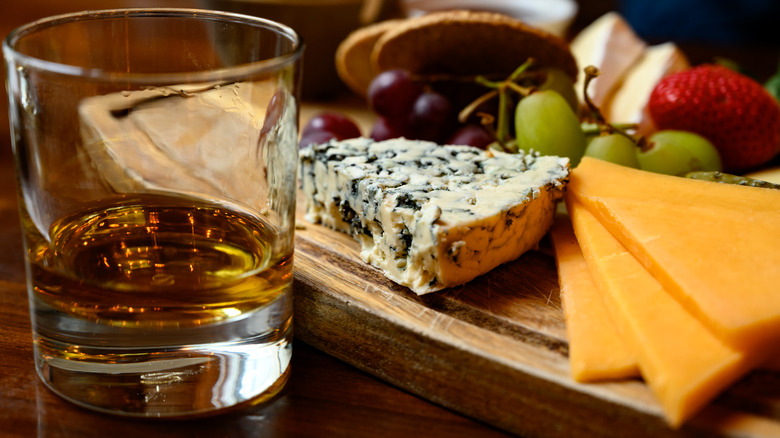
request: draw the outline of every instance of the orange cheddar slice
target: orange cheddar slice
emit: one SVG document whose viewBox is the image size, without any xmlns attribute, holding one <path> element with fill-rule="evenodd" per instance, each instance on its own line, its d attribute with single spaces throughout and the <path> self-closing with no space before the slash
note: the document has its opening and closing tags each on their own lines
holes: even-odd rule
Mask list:
<svg viewBox="0 0 780 438">
<path fill-rule="evenodd" d="M 569 349 L 569 357 L 572 379 L 581 382 L 589 382 L 601 380 L 633 377 L 639 375 L 634 353 L 621 338 L 606 308 L 601 295 L 593 281 L 581 250 L 573 232 L 570 220 L 565 215 L 558 215 L 550 233 L 557 261 L 562 306 L 564 313 Z"/>
<path fill-rule="evenodd" d="M 641 374 L 659 401 L 669 424 L 674 427 L 679 426 L 724 389 L 750 370 L 759 361 L 726 345 L 711 333 L 664 290 L 663 286 L 626 250 L 588 210 L 569 196 L 566 202 L 575 233 L 595 282 L 604 295 L 605 303 L 623 338 L 635 350 Z"/>
<path fill-rule="evenodd" d="M 715 334 L 729 344 L 744 349 L 770 349 L 780 343 L 780 191 L 696 180 L 641 171 L 586 157 L 571 174 L 568 192 L 586 207 L 690 313 L 700 320 Z"/>
</svg>

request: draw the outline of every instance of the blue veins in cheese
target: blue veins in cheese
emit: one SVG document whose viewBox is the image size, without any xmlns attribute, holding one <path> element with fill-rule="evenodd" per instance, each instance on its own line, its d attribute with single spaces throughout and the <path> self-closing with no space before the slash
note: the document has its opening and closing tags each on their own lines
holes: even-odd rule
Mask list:
<svg viewBox="0 0 780 438">
<path fill-rule="evenodd" d="M 429 142 L 395 139 L 377 142 L 366 137 L 311 146 L 300 151 L 300 182 L 305 201 L 306 219 L 352 235 L 361 245 L 361 256 L 364 261 L 382 270 L 388 278 L 421 294 L 463 284 L 502 264 L 513 260 L 536 246 L 552 224 L 556 202 L 561 199 L 569 173 L 568 159 L 534 154 L 507 154 L 485 151 L 468 146 L 440 145 Z"/>
</svg>

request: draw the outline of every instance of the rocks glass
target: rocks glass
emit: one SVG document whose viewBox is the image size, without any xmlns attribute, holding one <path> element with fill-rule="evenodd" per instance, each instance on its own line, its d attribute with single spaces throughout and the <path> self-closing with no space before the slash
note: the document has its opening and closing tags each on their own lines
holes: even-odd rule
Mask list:
<svg viewBox="0 0 780 438">
<path fill-rule="evenodd" d="M 303 43 L 291 28 L 260 18 L 202 10 L 166 9 L 130 9 L 87 12 L 51 17 L 15 29 L 4 42 L 13 143 L 18 182 L 37 373 L 49 388 L 74 403 L 100 411 L 139 417 L 173 417 L 211 414 L 227 408 L 260 402 L 277 394 L 287 380 L 292 349 L 292 275 L 300 69 Z"/>
</svg>

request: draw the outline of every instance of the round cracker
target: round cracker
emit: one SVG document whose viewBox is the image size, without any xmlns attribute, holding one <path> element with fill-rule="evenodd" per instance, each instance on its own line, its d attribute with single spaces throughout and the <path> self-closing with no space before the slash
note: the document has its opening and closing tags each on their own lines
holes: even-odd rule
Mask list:
<svg viewBox="0 0 780 438">
<path fill-rule="evenodd" d="M 561 38 L 511 17 L 498 13 L 456 10 L 429 14 L 406 20 L 397 26 L 383 33 L 374 45 L 371 55 L 371 70 L 378 72 L 393 69 L 403 69 L 422 74 L 451 74 L 456 75 L 495 74 L 508 75 L 529 58 L 534 58 L 536 67 L 558 67 L 576 82 L 577 64 L 566 42 Z"/>
<path fill-rule="evenodd" d="M 335 64 L 337 73 L 346 86 L 357 94 L 365 97 L 371 80 L 377 73 L 371 67 L 370 58 L 374 45 L 383 34 L 388 30 L 399 25 L 403 20 L 395 19 L 384 21 L 363 27 L 352 32 L 339 44 L 335 56 Z"/>
</svg>

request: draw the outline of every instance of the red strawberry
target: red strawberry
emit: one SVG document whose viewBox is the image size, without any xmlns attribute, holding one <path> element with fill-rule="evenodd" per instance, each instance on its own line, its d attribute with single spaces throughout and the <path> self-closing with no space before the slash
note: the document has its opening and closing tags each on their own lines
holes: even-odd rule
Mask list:
<svg viewBox="0 0 780 438">
<path fill-rule="evenodd" d="M 658 130 L 673 129 L 695 132 L 709 139 L 719 151 L 725 171 L 736 172 L 746 170 L 767 162 L 780 151 L 780 107 L 773 97 L 757 82 L 726 67 L 715 65 L 703 65 L 673 74 L 661 79 L 652 92 L 648 102 L 649 113 Z"/>
</svg>

